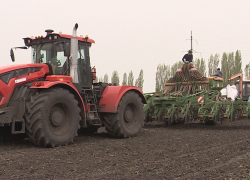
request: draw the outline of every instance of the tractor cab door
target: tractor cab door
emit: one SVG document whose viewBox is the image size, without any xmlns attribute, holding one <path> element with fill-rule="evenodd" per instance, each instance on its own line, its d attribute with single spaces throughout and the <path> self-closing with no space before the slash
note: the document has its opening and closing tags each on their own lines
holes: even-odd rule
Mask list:
<svg viewBox="0 0 250 180">
<path fill-rule="evenodd" d="M 78 54 L 77 58 L 78 58 L 77 62 L 77 66 L 78 76 L 79 84 L 80 84 L 85 87 L 91 87 L 92 85 L 91 68 L 90 64 L 89 51 L 89 46 L 86 44 L 81 44 L 79 43 L 78 49 L 79 47 Z"/>
</svg>

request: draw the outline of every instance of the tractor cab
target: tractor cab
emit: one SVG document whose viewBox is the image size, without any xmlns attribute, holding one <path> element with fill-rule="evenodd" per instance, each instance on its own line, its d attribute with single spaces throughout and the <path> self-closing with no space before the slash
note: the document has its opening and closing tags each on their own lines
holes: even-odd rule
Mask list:
<svg viewBox="0 0 250 180">
<path fill-rule="evenodd" d="M 78 43 L 72 47 L 72 38 L 73 39 L 72 35 L 53 33 L 53 30 L 44 30 L 47 34 L 45 37 L 41 36 L 24 38 L 25 46 L 30 47 L 32 51 L 31 55 L 32 63 L 44 63 L 48 65 L 50 70 L 50 75 L 70 75 L 72 78 L 74 83 L 80 84 L 85 87 L 91 87 L 92 83 L 92 77 L 90 61 L 89 53 L 89 49 L 94 40 L 90 39 L 86 36 L 87 37 L 79 37 L 75 36 L 75 40 L 73 43 Z M 71 57 L 73 53 L 74 57 Z"/>
<path fill-rule="evenodd" d="M 242 98 L 244 101 L 248 101 L 250 94 L 250 80 L 244 80 L 242 83 Z M 239 80 L 235 82 L 236 87 L 239 92 Z"/>
</svg>

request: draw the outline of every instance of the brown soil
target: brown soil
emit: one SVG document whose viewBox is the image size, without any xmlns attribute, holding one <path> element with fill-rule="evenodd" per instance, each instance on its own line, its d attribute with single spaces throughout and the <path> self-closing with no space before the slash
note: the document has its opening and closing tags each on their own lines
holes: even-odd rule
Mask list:
<svg viewBox="0 0 250 180">
<path fill-rule="evenodd" d="M 250 120 L 242 120 L 234 122 L 226 122 L 222 125 L 210 126 L 202 124 L 172 125 L 167 127 L 163 124 L 153 123 L 147 123 L 138 136 L 133 138 L 121 139 L 115 139 L 111 137 L 105 132 L 104 128 L 100 128 L 97 133 L 90 135 L 79 135 L 71 145 L 63 147 L 49 148 L 42 148 L 34 146 L 30 141 L 26 139 L 18 142 L 3 142 L 0 146 L 0 179 L 102 179 L 203 179 L 246 179 L 250 177 Z"/>
</svg>

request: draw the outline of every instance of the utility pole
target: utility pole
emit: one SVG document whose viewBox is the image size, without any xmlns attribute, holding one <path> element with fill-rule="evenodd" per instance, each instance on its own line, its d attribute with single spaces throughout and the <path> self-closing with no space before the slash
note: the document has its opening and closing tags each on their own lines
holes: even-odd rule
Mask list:
<svg viewBox="0 0 250 180">
<path fill-rule="evenodd" d="M 191 51 L 193 51 L 192 44 L 192 30 L 191 33 Z"/>
<path fill-rule="evenodd" d="M 191 49 L 190 49 L 194 55 L 195 52 L 196 53 L 200 53 L 201 55 L 201 52 L 198 52 L 193 49 L 193 39 L 194 41 L 192 34 L 192 29 L 191 32 L 191 38 L 190 39 L 186 39 L 186 40 L 190 40 L 191 42 Z M 198 45 L 197 39 L 196 42 Z M 183 51 L 181 52 L 185 52 L 187 51 Z"/>
<path fill-rule="evenodd" d="M 191 49 L 189 50 L 193 51 L 193 47 L 192 42 L 193 42 L 192 31 L 191 32 L 191 39 L 186 39 L 191 41 Z"/>
<path fill-rule="evenodd" d="M 194 52 L 193 49 L 193 41 L 192 30 L 191 33 L 191 39 L 186 39 L 191 41 L 191 49 L 190 50 L 194 53 L 201 53 L 201 52 L 194 51 L 196 52 Z M 197 40 L 195 41 L 197 42 Z M 199 43 L 197 43 L 197 44 L 198 44 Z"/>
</svg>

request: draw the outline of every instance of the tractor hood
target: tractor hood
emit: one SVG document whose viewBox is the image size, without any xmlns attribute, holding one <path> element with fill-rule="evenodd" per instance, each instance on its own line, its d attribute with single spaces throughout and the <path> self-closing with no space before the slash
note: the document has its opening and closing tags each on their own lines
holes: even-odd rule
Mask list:
<svg viewBox="0 0 250 180">
<path fill-rule="evenodd" d="M 39 71 L 40 70 L 44 71 L 45 74 L 48 74 L 49 73 L 49 69 L 48 65 L 44 64 L 40 64 L 36 63 L 34 64 L 26 64 L 12 65 L 4 66 L 0 67 L 0 74 L 3 74 L 14 71 L 23 71 L 23 73 L 19 74 L 21 73 L 15 72 L 17 73 L 19 73 L 15 75 L 17 76 L 21 76 L 19 75 L 27 74 L 33 72 Z"/>
</svg>

